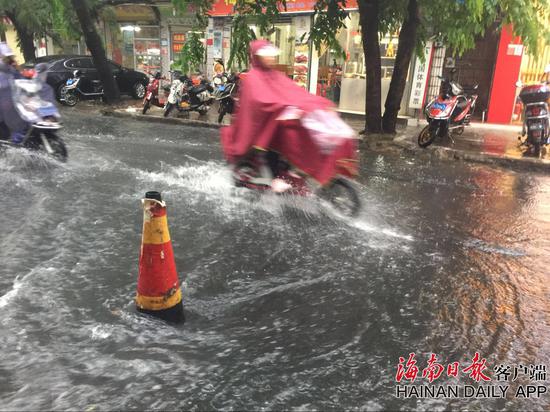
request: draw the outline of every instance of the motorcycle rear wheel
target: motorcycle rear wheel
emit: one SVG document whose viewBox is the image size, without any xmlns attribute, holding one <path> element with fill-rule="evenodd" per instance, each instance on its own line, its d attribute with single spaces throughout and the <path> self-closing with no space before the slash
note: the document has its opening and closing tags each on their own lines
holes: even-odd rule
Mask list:
<svg viewBox="0 0 550 412">
<path fill-rule="evenodd" d="M 432 144 L 436 137 L 437 133 L 437 128 L 433 128 L 432 126 L 428 125 L 421 131 L 418 137 L 418 144 L 420 147 L 425 148 Z"/>
<path fill-rule="evenodd" d="M 323 200 L 328 201 L 335 210 L 349 217 L 355 217 L 361 208 L 361 203 L 357 192 L 351 182 L 343 178 L 335 178 L 330 184 L 323 188 L 318 192 L 318 196 Z"/>
</svg>

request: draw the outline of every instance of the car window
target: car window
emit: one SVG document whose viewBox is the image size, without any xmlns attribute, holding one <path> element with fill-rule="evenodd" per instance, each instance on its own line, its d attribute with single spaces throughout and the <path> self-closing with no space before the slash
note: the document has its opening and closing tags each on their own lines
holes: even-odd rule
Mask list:
<svg viewBox="0 0 550 412">
<path fill-rule="evenodd" d="M 80 66 L 78 67 L 85 69 L 91 69 L 95 68 L 95 67 L 93 63 L 92 58 L 84 58 L 80 59 Z"/>
<path fill-rule="evenodd" d="M 113 72 L 117 72 L 121 70 L 121 67 L 118 65 L 112 62 L 109 62 L 110 67 Z"/>
<path fill-rule="evenodd" d="M 65 66 L 68 68 L 77 69 L 75 68 L 80 68 L 80 59 L 72 58 L 74 59 L 70 59 L 65 62 Z"/>
</svg>

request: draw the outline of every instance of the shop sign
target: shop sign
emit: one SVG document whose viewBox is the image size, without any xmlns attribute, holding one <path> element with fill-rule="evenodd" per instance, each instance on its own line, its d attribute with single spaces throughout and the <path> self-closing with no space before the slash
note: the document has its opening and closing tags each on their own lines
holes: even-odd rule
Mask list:
<svg viewBox="0 0 550 412">
<path fill-rule="evenodd" d="M 221 59 L 222 57 L 222 32 L 220 31 L 215 31 L 213 34 L 213 57 L 216 59 Z"/>
<path fill-rule="evenodd" d="M 296 28 L 296 33 L 293 73 L 293 78 L 296 83 L 307 90 L 308 84 L 309 62 L 309 45 L 306 36 L 310 29 L 310 22 L 311 20 L 309 16 L 293 17 L 293 22 Z"/>
<path fill-rule="evenodd" d="M 523 52 L 523 45 L 521 44 L 509 44 L 507 48 L 507 55 L 512 56 L 522 56 Z"/>
<path fill-rule="evenodd" d="M 412 86 L 409 104 L 409 108 L 420 109 L 423 107 L 426 88 L 428 81 L 429 67 L 431 60 L 432 49 L 433 43 L 430 41 L 426 43 L 424 50 L 424 59 L 416 58 L 415 66 L 412 81 Z"/>
<path fill-rule="evenodd" d="M 309 11 L 313 12 L 317 1 L 315 0 L 286 0 L 286 11 L 283 6 L 279 7 L 281 12 L 300 12 Z M 216 0 L 213 4 L 209 14 L 212 16 L 223 16 L 232 15 L 234 6 L 236 4 L 236 0 Z M 358 9 L 357 0 L 347 0 L 345 9 Z"/>
<path fill-rule="evenodd" d="M 172 36 L 172 52 L 175 54 L 180 53 L 183 48 L 185 41 L 185 34 L 181 33 L 173 33 Z"/>
</svg>

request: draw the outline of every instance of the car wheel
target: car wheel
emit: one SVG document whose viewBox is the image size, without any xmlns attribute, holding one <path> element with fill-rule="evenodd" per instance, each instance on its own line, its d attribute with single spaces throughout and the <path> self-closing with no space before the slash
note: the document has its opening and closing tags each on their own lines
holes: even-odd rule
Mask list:
<svg viewBox="0 0 550 412">
<path fill-rule="evenodd" d="M 134 98 L 139 99 L 143 99 L 145 95 L 146 89 L 145 85 L 139 82 L 137 82 L 133 85 L 132 90 L 132 94 Z"/>
</svg>

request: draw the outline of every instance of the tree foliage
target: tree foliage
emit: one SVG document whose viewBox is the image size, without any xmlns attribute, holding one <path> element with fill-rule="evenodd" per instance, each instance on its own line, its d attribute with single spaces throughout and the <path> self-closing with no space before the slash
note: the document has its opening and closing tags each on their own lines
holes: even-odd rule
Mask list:
<svg viewBox="0 0 550 412">
<path fill-rule="evenodd" d="M 206 57 L 206 50 L 201 39 L 201 32 L 193 31 L 188 33 L 185 43 L 175 62 L 174 60 L 173 68 L 182 72 L 182 73 L 189 74 L 193 72 L 199 71 L 200 66 L 205 63 Z"/>
</svg>

